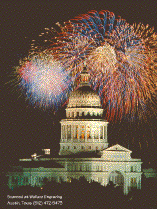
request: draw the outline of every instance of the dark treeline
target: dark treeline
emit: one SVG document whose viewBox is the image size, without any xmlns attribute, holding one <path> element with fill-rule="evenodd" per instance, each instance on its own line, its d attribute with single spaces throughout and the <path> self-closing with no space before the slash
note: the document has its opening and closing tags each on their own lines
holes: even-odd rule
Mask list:
<svg viewBox="0 0 157 209">
<path fill-rule="evenodd" d="M 62 199 L 56 199 L 56 201 L 62 201 L 64 205 L 58 206 L 60 205 L 55 205 L 52 207 L 59 208 L 70 208 L 75 209 L 90 208 L 88 209 L 95 208 L 99 208 L 103 209 L 108 208 L 122 208 L 133 209 L 142 208 L 152 209 L 157 207 L 156 200 L 156 186 L 157 180 L 149 178 L 150 179 L 143 179 L 142 185 L 142 189 L 140 190 L 133 189 L 128 195 L 124 195 L 122 189 L 119 187 L 115 187 L 111 182 L 105 187 L 94 181 L 90 183 L 86 181 L 82 176 L 79 180 L 73 179 L 72 178 L 71 183 L 65 182 L 58 183 L 54 181 L 49 182 L 45 177 L 44 184 L 42 188 L 37 187 L 25 186 L 20 187 L 16 188 L 12 191 L 8 189 L 4 192 L 6 196 L 8 195 L 39 195 L 62 196 Z M 40 208 L 48 208 L 51 206 L 44 205 Z M 16 206 L 16 208 L 20 208 L 27 207 L 29 206 Z M 7 205 L 8 198 L 4 198 L 6 199 L 5 206 Z M 54 199 L 49 200 L 54 202 Z M 32 199 L 35 200 L 40 200 L 38 199 Z"/>
</svg>

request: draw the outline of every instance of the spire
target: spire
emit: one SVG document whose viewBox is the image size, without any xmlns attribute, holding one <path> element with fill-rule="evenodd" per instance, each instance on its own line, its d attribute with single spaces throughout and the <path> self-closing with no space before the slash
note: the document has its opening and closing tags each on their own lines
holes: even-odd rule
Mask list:
<svg viewBox="0 0 157 209">
<path fill-rule="evenodd" d="M 90 75 L 87 71 L 86 63 L 84 63 L 84 66 L 82 72 L 80 74 L 81 78 L 80 79 L 80 86 L 89 86 L 89 79 Z"/>
</svg>

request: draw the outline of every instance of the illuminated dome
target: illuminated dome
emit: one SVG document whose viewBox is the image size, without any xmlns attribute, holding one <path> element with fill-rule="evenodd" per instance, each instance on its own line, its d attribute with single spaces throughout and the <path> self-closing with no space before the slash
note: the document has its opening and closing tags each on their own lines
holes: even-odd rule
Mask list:
<svg viewBox="0 0 157 209">
<path fill-rule="evenodd" d="M 100 98 L 95 91 L 90 88 L 90 86 L 83 86 L 79 87 L 76 91 L 72 92 L 72 93 L 69 98 L 69 102 L 67 107 L 69 108 L 76 107 L 80 108 L 82 107 L 86 108 L 87 107 L 101 107 Z"/>
<path fill-rule="evenodd" d="M 103 110 L 101 106 L 101 103 L 100 98 L 97 93 L 93 90 L 91 88 L 89 84 L 89 79 L 90 75 L 87 71 L 85 66 L 84 68 L 80 75 L 81 76 L 80 85 L 78 89 L 73 91 L 70 96 L 69 99 L 69 101 L 66 110 L 66 117 L 69 118 L 79 118 L 96 117 L 100 118 L 103 114 Z"/>
<path fill-rule="evenodd" d="M 83 71 L 81 73 L 81 78 L 80 87 L 76 90 L 72 92 L 69 98 L 69 102 L 67 107 L 70 108 L 78 107 L 83 108 L 81 107 L 87 108 L 92 107 L 96 107 L 100 108 L 101 106 L 100 98 L 94 90 L 93 91 L 89 85 L 89 75 L 86 69 L 86 67 L 84 67 Z"/>
</svg>

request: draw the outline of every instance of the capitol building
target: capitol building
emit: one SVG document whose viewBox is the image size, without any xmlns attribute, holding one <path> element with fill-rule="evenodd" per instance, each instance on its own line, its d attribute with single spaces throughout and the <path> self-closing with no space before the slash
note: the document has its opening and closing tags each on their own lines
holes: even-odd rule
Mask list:
<svg viewBox="0 0 157 209">
<path fill-rule="evenodd" d="M 79 87 L 70 94 L 69 100 L 66 109 L 66 119 L 61 119 L 61 134 L 59 155 L 55 158 L 51 157 L 51 153 L 50 149 L 43 149 L 44 154 L 42 155 L 33 154 L 30 158 L 19 160 L 19 165 L 12 167 L 12 170 L 7 174 L 9 178 L 8 185 L 10 189 L 18 186 L 29 185 L 42 187 L 45 176 L 49 181 L 54 180 L 58 182 L 65 181 L 70 182 L 72 178 L 78 179 L 83 176 L 90 182 L 93 181 L 99 182 L 101 185 L 105 186 L 111 181 L 117 186 L 123 187 L 124 194 L 128 194 L 131 188 L 141 189 L 141 163 L 142 165 L 141 159 L 133 159 L 131 156 L 132 151 L 118 144 L 108 148 L 107 130 L 108 122 L 103 119 L 103 110 L 101 106 L 100 98 L 95 91 L 90 88 L 89 81 L 89 75 L 85 66 L 81 74 L 81 79 Z"/>
</svg>

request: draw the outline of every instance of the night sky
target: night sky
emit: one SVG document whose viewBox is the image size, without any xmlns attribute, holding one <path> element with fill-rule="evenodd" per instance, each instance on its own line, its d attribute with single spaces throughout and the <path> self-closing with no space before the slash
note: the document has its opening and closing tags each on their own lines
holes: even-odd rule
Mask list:
<svg viewBox="0 0 157 209">
<path fill-rule="evenodd" d="M 50 1 L 21 1 L 4 1 L 0 3 L 1 9 L 1 20 L 2 24 L 1 28 L 2 34 L 1 40 L 2 52 L 1 58 L 2 66 L 1 70 L 2 80 L 2 94 L 1 98 L 2 122 L 2 137 L 1 137 L 3 152 L 3 158 L 5 163 L 11 163 L 19 158 L 28 157 L 35 152 L 39 152 L 43 148 L 51 148 L 52 154 L 56 155 L 59 150 L 60 128 L 59 121 L 66 116 L 63 108 L 55 114 L 50 110 L 44 111 L 38 108 L 33 108 L 21 93 L 17 86 L 12 81 L 13 66 L 18 66 L 20 58 L 24 58 L 27 55 L 30 48 L 31 40 L 36 39 L 41 32 L 44 32 L 44 28 L 49 28 L 54 26 L 57 21 L 61 23 L 70 19 L 81 13 L 85 13 L 91 10 L 108 10 L 115 13 L 116 17 L 119 15 L 131 24 L 135 22 L 137 23 L 141 22 L 145 25 L 148 24 L 154 27 L 157 33 L 157 23 L 156 19 L 157 15 L 157 6 L 156 1 L 122 1 L 117 0 L 113 1 L 88 1 L 84 0 L 76 1 L 77 0 L 69 1 L 54 0 Z M 118 143 L 134 151 L 133 157 L 141 157 L 147 166 L 150 161 L 150 166 L 154 167 L 156 154 L 156 118 L 154 116 L 149 118 L 147 122 L 141 122 L 137 120 L 133 123 L 122 121 L 121 123 L 109 124 L 108 133 L 108 137 L 109 145 Z"/>
</svg>

